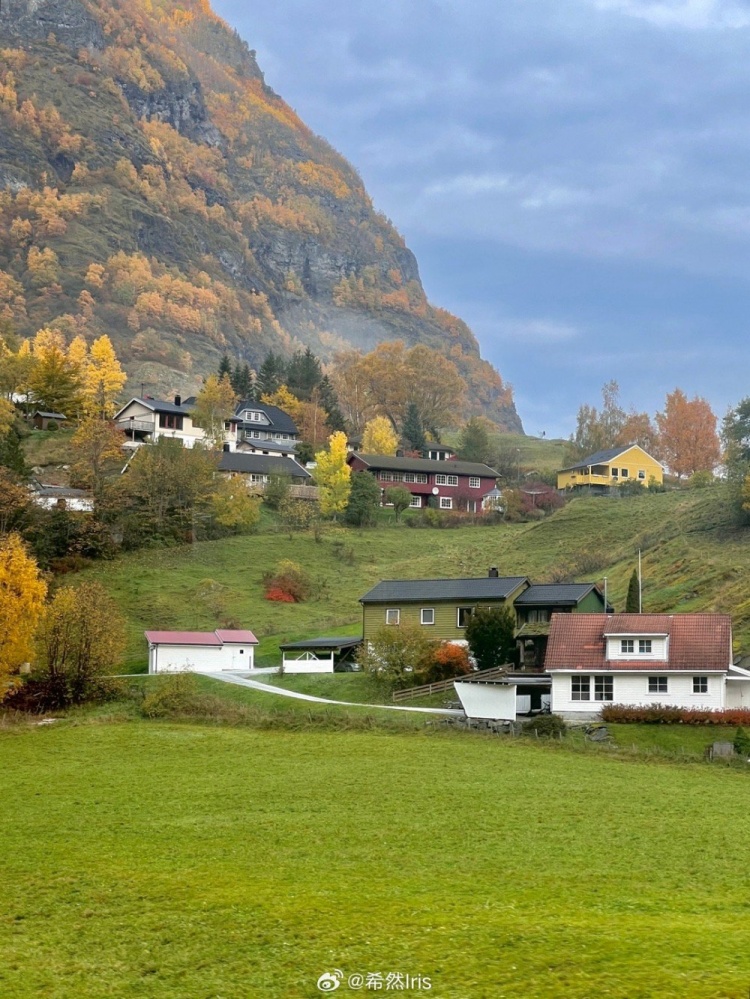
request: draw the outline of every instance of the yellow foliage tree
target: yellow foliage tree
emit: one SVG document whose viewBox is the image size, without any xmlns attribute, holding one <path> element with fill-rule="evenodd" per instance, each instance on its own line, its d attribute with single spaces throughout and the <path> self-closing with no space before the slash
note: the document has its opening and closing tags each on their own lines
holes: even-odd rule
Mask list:
<svg viewBox="0 0 750 999">
<path fill-rule="evenodd" d="M 224 440 L 225 428 L 224 424 L 233 415 L 237 397 L 226 374 L 220 379 L 213 373 L 207 378 L 201 391 L 197 397 L 192 416 L 194 424 L 202 428 L 206 438 L 212 447 L 221 449 Z"/>
<path fill-rule="evenodd" d="M 290 416 L 299 427 L 302 420 L 303 411 L 301 402 L 289 389 L 286 385 L 282 384 L 274 393 L 268 394 L 264 394 L 260 397 L 262 403 L 275 406 Z"/>
<path fill-rule="evenodd" d="M 104 334 L 92 343 L 84 373 L 84 407 L 87 413 L 97 415 L 101 418 L 109 418 L 115 414 L 115 400 L 126 382 L 126 375 L 121 366 L 109 337 Z"/>
<path fill-rule="evenodd" d="M 0 702 L 18 683 L 18 673 L 21 667 L 32 658 L 34 636 L 39 622 L 47 589 L 36 562 L 28 552 L 19 534 L 12 533 L 0 539 Z"/>
<path fill-rule="evenodd" d="M 361 449 L 363 453 L 368 454 L 394 456 L 398 448 L 399 440 L 389 419 L 383 416 L 378 416 L 366 423 L 363 436 Z"/>
<path fill-rule="evenodd" d="M 351 489 L 351 469 L 347 462 L 347 437 L 342 431 L 331 435 L 327 450 L 316 453 L 315 457 L 316 465 L 315 478 L 320 490 L 320 508 L 323 515 L 335 517 L 346 509 Z"/>
<path fill-rule="evenodd" d="M 257 523 L 260 516 L 261 498 L 250 494 L 243 480 L 237 477 L 221 478 L 210 498 L 211 507 L 214 519 L 221 526 L 239 533 L 245 533 L 251 531 Z"/>
<path fill-rule="evenodd" d="M 71 443 L 76 459 L 72 470 L 77 481 L 92 488 L 96 500 L 100 500 L 106 479 L 106 475 L 112 463 L 122 459 L 122 448 L 126 440 L 125 434 L 112 423 L 94 416 L 90 416 L 81 422 L 72 439 Z"/>
</svg>

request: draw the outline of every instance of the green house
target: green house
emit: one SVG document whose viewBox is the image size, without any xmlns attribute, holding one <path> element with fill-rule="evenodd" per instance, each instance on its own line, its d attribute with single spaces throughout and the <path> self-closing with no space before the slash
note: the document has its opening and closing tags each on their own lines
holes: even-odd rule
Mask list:
<svg viewBox="0 0 750 999">
<path fill-rule="evenodd" d="M 526 576 L 501 577 L 492 569 L 487 577 L 461 579 L 383 580 L 360 599 L 363 609 L 363 639 L 368 642 L 384 626 L 400 626 L 408 623 L 421 626 L 436 640 L 464 640 L 466 623 L 475 606 L 513 606 L 514 602 L 531 584 Z"/>
<path fill-rule="evenodd" d="M 514 601 L 517 626 L 516 637 L 519 649 L 519 660 L 524 667 L 543 667 L 552 615 L 558 613 L 605 613 L 605 599 L 598 587 L 592 583 L 562 583 L 558 584 L 534 584 L 525 589 Z"/>
</svg>

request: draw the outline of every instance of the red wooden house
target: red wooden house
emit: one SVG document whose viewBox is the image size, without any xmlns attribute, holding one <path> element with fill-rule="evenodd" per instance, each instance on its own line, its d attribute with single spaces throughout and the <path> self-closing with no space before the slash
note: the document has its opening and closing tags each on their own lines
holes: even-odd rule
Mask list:
<svg viewBox="0 0 750 999">
<path fill-rule="evenodd" d="M 443 510 L 455 510 L 473 513 L 482 513 L 482 499 L 495 488 L 498 472 L 484 464 L 451 459 L 445 460 L 363 454 L 352 451 L 347 460 L 353 471 L 368 471 L 376 477 L 384 494 L 385 490 L 394 486 L 403 486 L 412 493 L 411 508 L 422 508 L 430 505 Z"/>
</svg>

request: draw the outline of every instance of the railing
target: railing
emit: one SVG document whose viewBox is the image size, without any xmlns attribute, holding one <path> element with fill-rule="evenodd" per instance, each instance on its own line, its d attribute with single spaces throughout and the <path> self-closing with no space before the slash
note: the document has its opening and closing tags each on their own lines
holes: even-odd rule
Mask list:
<svg viewBox="0 0 750 999">
<path fill-rule="evenodd" d="M 393 692 L 392 697 L 394 703 L 449 690 L 453 687 L 455 681 L 477 677 L 478 672 L 465 675 L 460 675 L 446 680 L 399 690 Z M 489 670 L 482 671 L 481 676 L 488 679 L 505 675 L 508 668 L 504 666 Z"/>
<path fill-rule="evenodd" d="M 317 500 L 319 497 L 319 490 L 317 486 L 299 485 L 291 485 L 289 488 L 289 495 L 291 498 L 300 499 Z"/>
<path fill-rule="evenodd" d="M 134 418 L 118 421 L 118 429 L 125 431 L 137 431 L 149 433 L 153 433 L 155 426 L 154 422 L 145 420 L 141 420 Z"/>
</svg>

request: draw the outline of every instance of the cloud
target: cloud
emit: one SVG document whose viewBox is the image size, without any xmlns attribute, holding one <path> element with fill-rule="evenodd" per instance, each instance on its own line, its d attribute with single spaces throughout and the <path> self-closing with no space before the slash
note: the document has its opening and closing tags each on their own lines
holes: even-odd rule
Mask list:
<svg viewBox="0 0 750 999">
<path fill-rule="evenodd" d="M 740 29 L 750 26 L 750 12 L 740 4 L 723 0 L 667 0 L 667 2 L 655 2 L 655 0 L 594 0 L 595 7 L 603 11 L 613 11 L 643 20 L 657 27 L 679 27 L 694 30 L 719 29 Z"/>
</svg>

